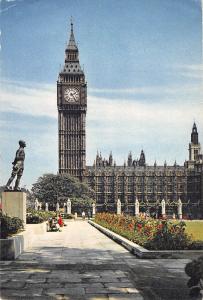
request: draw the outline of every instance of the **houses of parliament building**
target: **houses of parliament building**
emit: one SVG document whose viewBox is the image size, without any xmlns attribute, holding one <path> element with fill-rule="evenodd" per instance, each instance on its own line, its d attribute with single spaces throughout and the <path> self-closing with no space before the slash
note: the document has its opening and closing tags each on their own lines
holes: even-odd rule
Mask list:
<svg viewBox="0 0 203 300">
<path fill-rule="evenodd" d="M 123 211 L 133 215 L 135 211 L 135 200 L 138 199 L 140 206 L 140 210 L 151 213 L 160 209 L 161 200 L 166 200 L 166 214 L 176 213 L 178 199 L 182 200 L 183 210 L 183 215 L 187 216 L 191 215 L 195 217 L 203 217 L 203 158 L 201 152 L 201 146 L 198 139 L 198 133 L 196 123 L 193 124 L 189 146 L 189 157 L 182 167 L 178 165 L 168 166 L 166 162 L 163 166 L 159 166 L 155 163 L 148 167 L 144 151 L 142 150 L 138 159 L 134 159 L 129 152 L 126 163 L 121 166 L 117 166 L 111 152 L 108 159 L 104 159 L 100 153 L 97 153 L 95 160 L 92 166 L 86 166 L 86 123 L 87 101 L 87 86 L 84 72 L 81 68 L 79 60 L 79 52 L 75 39 L 73 29 L 73 25 L 71 22 L 71 30 L 70 37 L 65 50 L 65 61 L 64 66 L 58 77 L 57 84 L 58 127 L 59 157 L 59 173 L 72 175 L 87 183 L 95 192 L 96 207 L 97 211 L 110 211 L 115 212 L 117 200 L 120 199 Z"/>
</svg>

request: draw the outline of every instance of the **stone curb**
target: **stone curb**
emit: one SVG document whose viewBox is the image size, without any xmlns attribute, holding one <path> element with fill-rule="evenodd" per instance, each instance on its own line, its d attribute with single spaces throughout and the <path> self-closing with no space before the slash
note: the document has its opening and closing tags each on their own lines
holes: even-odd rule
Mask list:
<svg viewBox="0 0 203 300">
<path fill-rule="evenodd" d="M 115 241 L 123 246 L 136 256 L 143 259 L 154 258 L 171 258 L 175 259 L 180 258 L 191 258 L 193 254 L 194 255 L 203 255 L 203 250 L 152 250 L 148 250 L 142 247 L 137 244 L 132 242 L 125 238 L 113 232 L 90 220 L 87 222 Z"/>
</svg>

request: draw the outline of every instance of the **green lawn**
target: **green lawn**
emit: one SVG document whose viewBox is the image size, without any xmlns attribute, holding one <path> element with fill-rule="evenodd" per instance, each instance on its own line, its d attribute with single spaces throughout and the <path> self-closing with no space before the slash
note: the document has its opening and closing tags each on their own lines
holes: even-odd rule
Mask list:
<svg viewBox="0 0 203 300">
<path fill-rule="evenodd" d="M 184 219 L 184 221 L 186 224 L 186 231 L 188 234 L 192 234 L 194 240 L 202 240 L 203 242 L 203 221 L 185 221 Z"/>
</svg>

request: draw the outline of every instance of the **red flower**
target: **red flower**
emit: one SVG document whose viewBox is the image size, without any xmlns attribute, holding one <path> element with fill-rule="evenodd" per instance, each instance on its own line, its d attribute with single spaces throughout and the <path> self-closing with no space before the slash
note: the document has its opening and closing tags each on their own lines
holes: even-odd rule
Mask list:
<svg viewBox="0 0 203 300">
<path fill-rule="evenodd" d="M 140 231 L 142 228 L 142 224 L 138 223 L 137 226 L 138 230 Z"/>
<path fill-rule="evenodd" d="M 159 224 L 157 227 L 158 230 L 161 230 L 163 228 L 163 224 Z"/>
<path fill-rule="evenodd" d="M 134 226 L 131 222 L 129 225 L 129 229 L 132 231 L 134 228 Z"/>
</svg>

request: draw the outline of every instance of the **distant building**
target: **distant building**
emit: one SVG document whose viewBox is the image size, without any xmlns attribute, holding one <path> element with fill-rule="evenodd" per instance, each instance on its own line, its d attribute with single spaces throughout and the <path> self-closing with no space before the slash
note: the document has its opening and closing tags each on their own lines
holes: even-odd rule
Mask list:
<svg viewBox="0 0 203 300">
<path fill-rule="evenodd" d="M 97 211 L 116 211 L 116 204 L 118 199 L 121 199 L 122 211 L 127 213 L 134 214 L 135 208 L 135 200 L 138 199 L 140 203 L 140 210 L 149 212 L 159 214 L 161 200 L 166 200 L 166 210 L 167 214 L 171 214 L 177 210 L 177 201 L 181 199 L 183 206 L 183 215 L 198 217 L 203 216 L 203 158 L 201 152 L 201 146 L 198 140 L 198 134 L 196 124 L 193 125 L 189 147 L 189 160 L 184 163 L 184 166 L 178 166 L 175 161 L 174 166 L 168 166 L 166 162 L 163 166 L 157 166 L 156 161 L 152 167 L 147 165 L 145 154 L 142 149 L 139 159 L 134 159 L 131 152 L 122 166 L 117 166 L 111 152 L 108 159 L 103 158 L 101 153 L 97 153 L 93 166 L 86 166 L 86 120 L 87 98 L 87 85 L 85 81 L 85 75 L 80 66 L 78 48 L 75 41 L 73 30 L 73 24 L 71 24 L 71 32 L 69 41 L 65 50 L 65 62 L 63 70 L 59 74 L 57 85 L 58 125 L 59 147 L 59 173 L 63 174 L 67 173 L 77 177 L 82 180 L 86 181 L 95 192 L 96 205 Z"/>
</svg>

